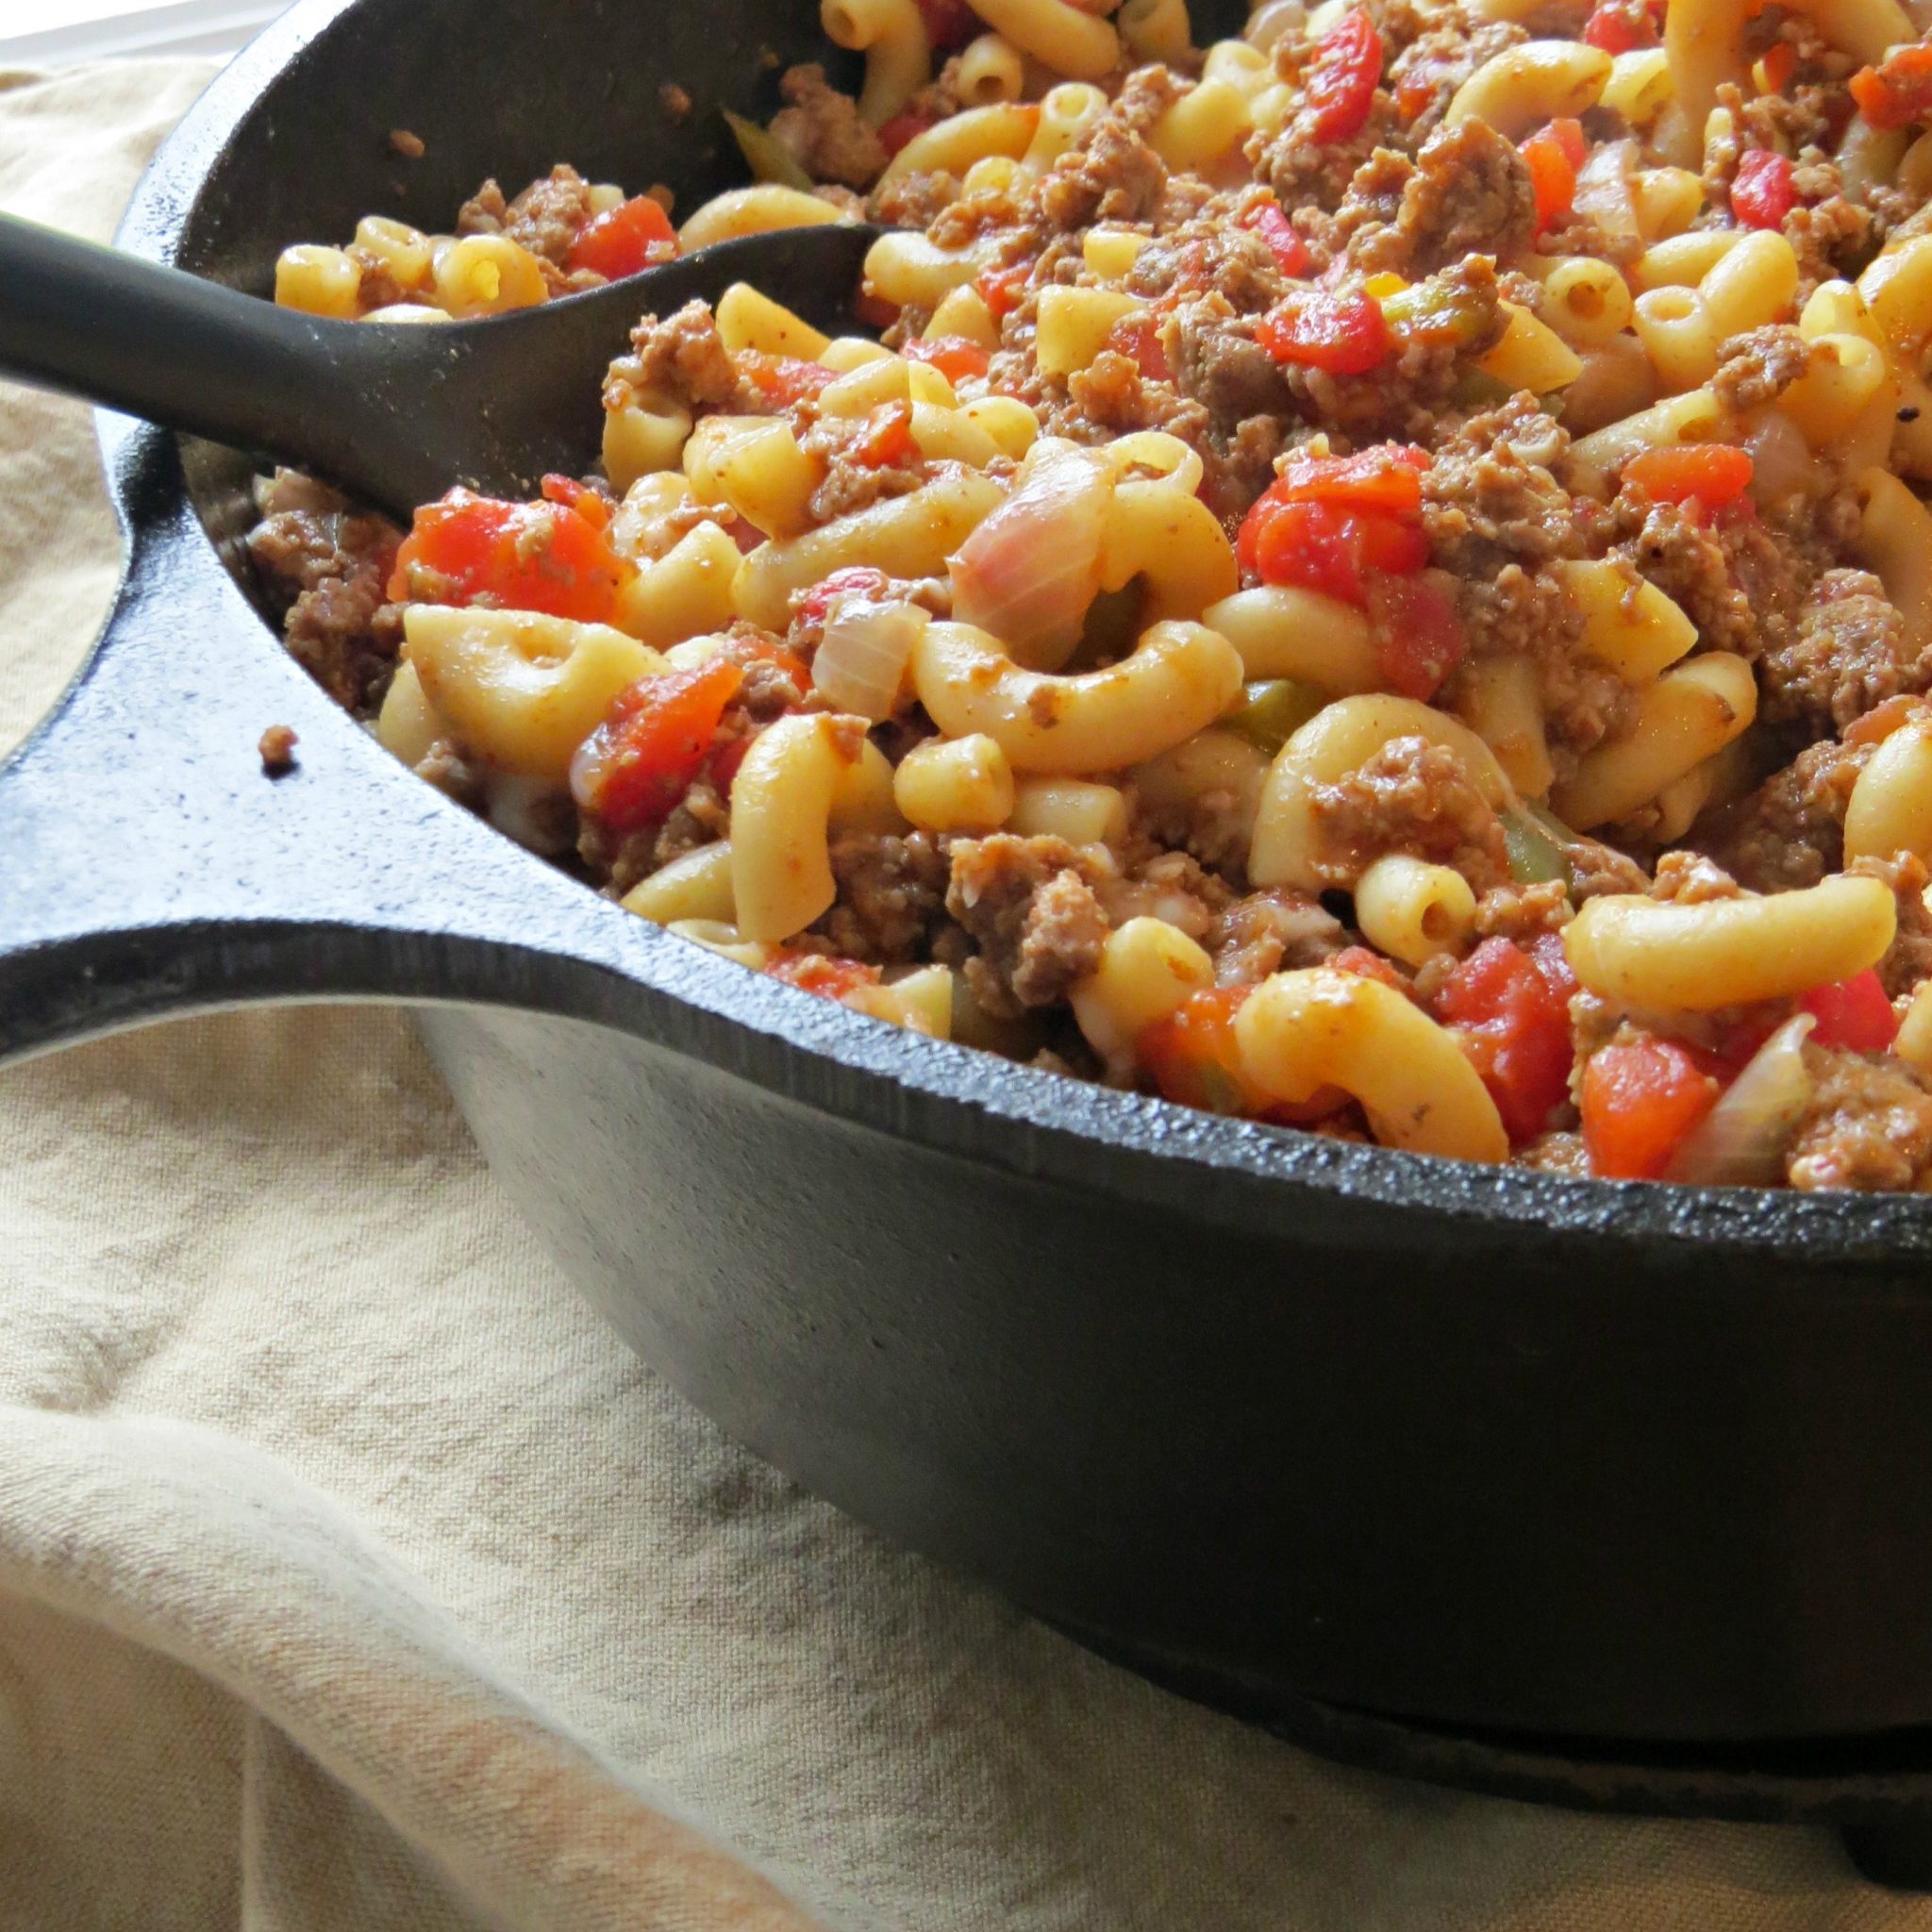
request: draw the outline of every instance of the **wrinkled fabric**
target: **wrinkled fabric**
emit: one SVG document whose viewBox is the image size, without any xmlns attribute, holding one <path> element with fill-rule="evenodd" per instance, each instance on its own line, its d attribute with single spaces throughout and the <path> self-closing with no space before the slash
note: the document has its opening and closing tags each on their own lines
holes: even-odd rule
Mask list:
<svg viewBox="0 0 1932 1932">
<path fill-rule="evenodd" d="M 631 1356 L 574 1294 L 499 1197 L 404 1019 L 366 1008 L 246 1013 L 128 1034 L 0 1073 L 0 1927 L 6 1932 L 341 1932 L 835 1927 L 1008 1932 L 1863 1932 L 1932 1925 L 1932 1907 L 1860 1885 L 1826 1832 L 1586 1818 L 1449 1794 L 1334 1768 L 1151 1690 L 841 1518 L 734 1448 Z M 0 745 L 18 738 L 69 676 L 106 605 L 117 561 L 85 411 L 0 387 Z M 199 65 L 150 63 L 36 79 L 0 75 L 0 206 L 105 236 L 147 151 L 201 84 Z"/>
</svg>

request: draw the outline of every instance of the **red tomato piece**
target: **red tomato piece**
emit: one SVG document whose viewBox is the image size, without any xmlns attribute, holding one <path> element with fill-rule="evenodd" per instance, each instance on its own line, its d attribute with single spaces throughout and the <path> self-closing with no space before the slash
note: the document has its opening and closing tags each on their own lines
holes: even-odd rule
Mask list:
<svg viewBox="0 0 1932 1932">
<path fill-rule="evenodd" d="M 1654 25 L 1646 36 L 1644 29 L 1646 15 L 1644 9 L 1633 9 L 1613 0 L 1606 0 L 1606 4 L 1597 6 L 1585 24 L 1582 34 L 1583 42 L 1614 57 L 1654 45 L 1657 38 Z"/>
<path fill-rule="evenodd" d="M 1701 504 L 1707 512 L 1740 499 L 1752 481 L 1754 464 L 1748 451 L 1722 443 L 1667 445 L 1643 451 L 1626 462 L 1621 475 L 1624 484 L 1636 486 L 1656 501 Z"/>
<path fill-rule="evenodd" d="M 1324 501 L 1286 503 L 1264 496 L 1248 514 L 1238 538 L 1237 554 L 1244 568 L 1266 583 L 1300 586 L 1361 607 L 1368 600 L 1363 572 L 1371 570 L 1398 575 L 1423 570 L 1428 559 L 1428 541 L 1419 528 L 1374 510 L 1354 511 Z"/>
<path fill-rule="evenodd" d="M 1242 218 L 1241 225 L 1258 234 L 1269 246 L 1282 274 L 1291 278 L 1306 277 L 1313 265 L 1306 244 L 1276 200 L 1270 196 L 1254 205 Z"/>
<path fill-rule="evenodd" d="M 1339 293 L 1314 289 L 1293 292 L 1260 320 L 1256 332 L 1260 345 L 1279 362 L 1315 368 L 1336 375 L 1364 374 L 1379 367 L 1392 357 L 1396 347 L 1378 303 L 1364 292 Z"/>
<path fill-rule="evenodd" d="M 843 1001 L 853 994 L 881 984 L 881 968 L 845 958 L 790 953 L 774 958 L 763 969 L 766 974 L 810 993 L 836 1001 Z"/>
<path fill-rule="evenodd" d="M 571 768 L 571 788 L 577 804 L 622 835 L 669 814 L 706 761 L 720 719 L 743 679 L 740 665 L 719 658 L 693 668 L 646 677 L 619 697 L 605 724 L 579 748 Z"/>
<path fill-rule="evenodd" d="M 573 244 L 567 260 L 570 269 L 594 271 L 608 279 L 620 279 L 676 257 L 679 249 L 673 225 L 663 208 L 647 194 L 630 198 L 589 223 Z"/>
<path fill-rule="evenodd" d="M 1797 65 L 1796 51 L 1789 42 L 1778 41 L 1760 57 L 1768 92 L 1781 93 L 1790 83 Z"/>
<path fill-rule="evenodd" d="M 1393 574 L 1373 569 L 1365 572 L 1365 584 L 1378 666 L 1387 688 L 1398 694 L 1420 700 L 1431 699 L 1467 653 L 1468 640 L 1451 597 L 1428 575 Z"/>
<path fill-rule="evenodd" d="M 1144 380 L 1170 380 L 1172 374 L 1163 341 L 1164 317 L 1151 310 L 1124 318 L 1115 325 L 1109 337 L 1109 346 L 1132 358 Z"/>
<path fill-rule="evenodd" d="M 877 601 L 887 597 L 890 580 L 882 571 L 869 566 L 852 566 L 835 572 L 802 593 L 793 607 L 792 620 L 795 626 L 824 626 L 833 602 L 843 595 L 855 594 Z"/>
<path fill-rule="evenodd" d="M 990 362 L 990 351 L 962 336 L 952 335 L 936 338 L 922 338 L 908 341 L 902 346 L 900 354 L 909 360 L 932 365 L 952 383 L 986 375 Z"/>
<path fill-rule="evenodd" d="M 1885 1052 L 1894 1041 L 1901 1024 L 1874 969 L 1868 969 L 1843 981 L 1816 988 L 1801 997 L 1799 1007 L 1817 1017 L 1817 1024 L 1810 1037 L 1820 1045 L 1874 1053 Z"/>
<path fill-rule="evenodd" d="M 1268 494 L 1282 502 L 1322 501 L 1351 508 L 1379 510 L 1391 516 L 1418 516 L 1422 504 L 1421 476 L 1431 461 L 1427 453 L 1411 445 L 1389 443 L 1372 446 L 1349 457 L 1295 458 L 1284 465 Z"/>
<path fill-rule="evenodd" d="M 1496 1104 L 1513 1145 L 1522 1145 L 1546 1129 L 1551 1113 L 1567 1100 L 1574 1052 L 1567 1005 L 1528 955 L 1507 939 L 1487 940 L 1451 972 L 1435 998 L 1436 1016 L 1461 1031 L 1463 1048 Z"/>
<path fill-rule="evenodd" d="M 911 141 L 935 124 L 931 116 L 921 112 L 904 111 L 888 119 L 876 129 L 879 142 L 889 157 L 894 156 Z"/>
<path fill-rule="evenodd" d="M 1628 1042 L 1603 1047 L 1585 1064 L 1580 1101 L 1583 1138 L 1595 1174 L 1613 1178 L 1652 1179 L 1660 1175 L 1680 1141 L 1705 1117 L 1719 1096 L 1719 1085 L 1679 1042 L 1645 1035 Z"/>
<path fill-rule="evenodd" d="M 891 402 L 874 407 L 864 419 L 857 434 L 845 447 L 855 462 L 875 469 L 898 468 L 916 459 L 919 453 L 912 432 L 910 405 L 904 402 Z"/>
<path fill-rule="evenodd" d="M 1367 120 L 1383 69 L 1382 41 L 1365 7 L 1352 8 L 1317 44 L 1303 76 L 1304 96 L 1309 114 L 1309 131 L 1318 142 L 1339 142 L 1357 132 Z"/>
<path fill-rule="evenodd" d="M 1019 305 L 1035 262 L 1028 259 L 982 272 L 975 280 L 974 286 L 995 320 L 1001 320 Z"/>
<path fill-rule="evenodd" d="M 1521 143 L 1520 152 L 1529 171 L 1535 198 L 1537 231 L 1541 234 L 1572 209 L 1579 163 L 1572 158 L 1571 146 L 1557 130 L 1564 124 L 1557 123 L 1545 127 Z M 1572 121 L 1568 125 L 1578 130 L 1575 145 L 1582 145 L 1579 125 Z"/>
<path fill-rule="evenodd" d="M 1559 932 L 1542 931 L 1531 940 L 1526 949 L 1532 961 L 1557 997 L 1566 1003 L 1578 990 L 1579 984 L 1571 966 Z"/>
<path fill-rule="evenodd" d="M 960 50 L 983 30 L 981 23 L 965 0 L 915 0 L 932 46 L 942 53 Z"/>
<path fill-rule="evenodd" d="M 1251 988 L 1206 988 L 1194 993 L 1171 1014 L 1141 1031 L 1135 1045 L 1141 1062 L 1162 1097 L 1215 1113 L 1254 1116 L 1269 1108 L 1269 1097 L 1241 1074 L 1234 1021 Z"/>
<path fill-rule="evenodd" d="M 1922 42 L 1892 48 L 1879 65 L 1861 69 L 1850 78 L 1849 91 L 1860 114 L 1874 129 L 1889 130 L 1904 127 L 1932 115 L 1932 45 Z"/>
<path fill-rule="evenodd" d="M 1365 946 L 1354 945 L 1343 949 L 1325 961 L 1329 969 L 1373 979 L 1407 998 L 1412 990 L 1411 983 L 1390 959 Z"/>
<path fill-rule="evenodd" d="M 387 591 L 393 601 L 420 598 L 466 605 L 487 597 L 500 608 L 545 613 L 584 622 L 603 622 L 609 618 L 618 591 L 634 575 L 634 567 L 611 549 L 600 523 L 551 502 L 522 504 L 480 496 L 459 487 L 437 503 L 417 509 L 411 532 L 399 548 Z"/>
<path fill-rule="evenodd" d="M 1730 192 L 1731 211 L 1738 221 L 1751 228 L 1778 229 L 1796 203 L 1793 163 L 1786 157 L 1771 150 L 1752 149 L 1741 155 Z"/>
<path fill-rule="evenodd" d="M 837 378 L 838 373 L 817 362 L 745 350 L 740 352 L 732 358 L 760 391 L 761 396 L 775 408 L 784 408 L 816 394 Z"/>
<path fill-rule="evenodd" d="M 542 498 L 572 511 L 599 528 L 608 526 L 612 506 L 599 492 L 576 479 L 551 472 L 542 477 L 541 487 Z"/>
</svg>

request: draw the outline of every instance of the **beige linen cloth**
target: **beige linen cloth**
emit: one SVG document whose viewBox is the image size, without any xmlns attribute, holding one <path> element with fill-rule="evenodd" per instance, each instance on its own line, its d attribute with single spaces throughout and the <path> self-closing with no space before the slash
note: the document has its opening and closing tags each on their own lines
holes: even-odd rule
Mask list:
<svg viewBox="0 0 1932 1932">
<path fill-rule="evenodd" d="M 1592 1819 L 1456 1796 L 1332 1768 L 1121 1675 L 972 1588 L 874 1539 L 726 1443 L 591 1316 L 502 1202 L 402 1017 L 348 1009 L 248 1013 L 125 1035 L 0 1074 L 0 1925 L 7 1932 L 339 1932 L 845 1927 L 930 1932 L 1322 1932 L 1932 1927 L 1932 1908 L 1858 1884 L 1824 1832 Z M 0 746 L 53 701 L 103 612 L 118 566 L 87 415 L 75 406 L 0 387 Z M 149 151 L 206 76 L 202 65 L 155 63 L 0 80 L 0 206 L 104 237 Z"/>
</svg>

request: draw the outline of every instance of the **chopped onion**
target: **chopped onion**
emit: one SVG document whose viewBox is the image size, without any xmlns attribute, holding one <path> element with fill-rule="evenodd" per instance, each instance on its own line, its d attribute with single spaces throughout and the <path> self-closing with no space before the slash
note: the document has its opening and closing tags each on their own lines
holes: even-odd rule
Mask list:
<svg viewBox="0 0 1932 1932">
<path fill-rule="evenodd" d="M 1811 1100 L 1814 1083 L 1802 1057 L 1803 1042 L 1816 1023 L 1810 1014 L 1798 1014 L 1770 1036 L 1711 1110 L 1677 1148 L 1664 1177 L 1679 1184 L 1737 1187 L 1772 1185 L 1780 1179 L 1783 1157 L 1795 1126 Z"/>
<path fill-rule="evenodd" d="M 1812 453 L 1802 432 L 1790 418 L 1774 409 L 1766 411 L 1743 442 L 1753 458 L 1752 495 L 1760 505 L 1772 506 L 1796 495 L 1810 499 L 1823 494 L 1829 483 L 1827 473 Z"/>
<path fill-rule="evenodd" d="M 813 685 L 840 710 L 876 722 L 892 715 L 910 654 L 929 619 L 925 610 L 904 601 L 878 602 L 853 592 L 833 601 L 812 665 Z"/>
<path fill-rule="evenodd" d="M 956 619 L 986 630 L 1003 642 L 1015 660 L 1029 669 L 1053 672 L 1064 664 L 1081 639 L 1085 616 L 1099 589 L 1102 541 L 1113 483 L 1110 466 L 1101 453 L 1061 441 L 1037 445 L 1012 494 L 976 527 L 949 562 Z"/>
<path fill-rule="evenodd" d="M 1638 238 L 1641 232 L 1631 181 L 1637 152 L 1635 142 L 1627 139 L 1599 144 L 1578 173 L 1572 207 L 1579 213 L 1590 215 L 1609 236 Z"/>
</svg>

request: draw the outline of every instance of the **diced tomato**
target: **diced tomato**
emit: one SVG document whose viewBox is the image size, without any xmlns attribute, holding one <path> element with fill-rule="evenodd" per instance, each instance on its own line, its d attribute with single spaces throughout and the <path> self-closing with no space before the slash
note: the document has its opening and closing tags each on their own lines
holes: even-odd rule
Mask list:
<svg viewBox="0 0 1932 1932">
<path fill-rule="evenodd" d="M 996 321 L 1002 319 L 1019 305 L 1034 265 L 1032 258 L 1000 268 L 984 270 L 975 279 L 974 287 Z"/>
<path fill-rule="evenodd" d="M 580 807 L 597 815 L 620 836 L 670 813 L 708 758 L 718 723 L 743 679 L 738 664 L 718 658 L 696 667 L 644 678 L 620 696 L 604 724 L 580 748 L 571 767 L 572 792 Z"/>
<path fill-rule="evenodd" d="M 548 473 L 541 478 L 541 490 L 543 499 L 572 511 L 598 528 L 608 525 L 612 506 L 602 494 L 576 479 L 556 473 Z"/>
<path fill-rule="evenodd" d="M 1317 142 L 1339 142 L 1357 132 L 1367 120 L 1383 67 L 1383 48 L 1380 37 L 1366 8 L 1353 7 L 1317 44 L 1303 75 L 1304 97 L 1310 113 L 1309 131 Z"/>
<path fill-rule="evenodd" d="M 853 460 L 869 468 L 883 469 L 901 467 L 918 457 L 918 446 L 912 433 L 910 406 L 900 400 L 874 407 L 845 448 Z"/>
<path fill-rule="evenodd" d="M 1796 204 L 1793 163 L 1787 157 L 1771 150 L 1752 149 L 1741 155 L 1730 192 L 1730 208 L 1737 220 L 1750 228 L 1777 229 Z"/>
<path fill-rule="evenodd" d="M 1655 46 L 1659 39 L 1654 9 L 1644 6 L 1631 6 L 1628 0 L 1607 0 L 1596 7 L 1586 23 L 1581 36 L 1585 42 L 1613 56 Z"/>
<path fill-rule="evenodd" d="M 877 129 L 878 140 L 889 157 L 894 156 L 915 138 L 935 124 L 931 116 L 921 112 L 904 111 L 888 119 Z"/>
<path fill-rule="evenodd" d="M 399 548 L 387 591 L 393 602 L 413 599 L 468 604 L 487 596 L 501 608 L 545 613 L 584 622 L 608 621 L 619 590 L 635 575 L 634 567 L 611 549 L 601 522 L 553 502 L 524 504 L 480 496 L 459 487 L 439 502 L 417 509 L 411 532 Z"/>
<path fill-rule="evenodd" d="M 1307 277 L 1312 265 L 1308 250 L 1277 201 L 1270 196 L 1256 203 L 1242 218 L 1241 225 L 1258 234 L 1269 246 L 1282 274 L 1291 278 Z"/>
<path fill-rule="evenodd" d="M 1624 465 L 1622 483 L 1636 486 L 1656 501 L 1698 505 L 1707 513 L 1739 500 L 1751 483 L 1755 465 L 1748 451 L 1720 442 L 1664 446 L 1642 451 Z"/>
<path fill-rule="evenodd" d="M 987 374 L 991 356 L 985 348 L 962 336 L 950 335 L 937 338 L 920 338 L 906 342 L 899 351 L 907 359 L 932 365 L 952 383 Z"/>
<path fill-rule="evenodd" d="M 768 974 L 815 995 L 841 1002 L 851 995 L 881 984 L 881 968 L 849 958 L 803 953 L 784 953 L 770 960 L 762 970 Z"/>
<path fill-rule="evenodd" d="M 890 302 L 870 288 L 862 288 L 853 301 L 852 311 L 857 322 L 882 333 L 896 323 L 901 312 L 899 305 Z"/>
<path fill-rule="evenodd" d="M 1132 358 L 1144 380 L 1169 380 L 1172 375 L 1163 340 L 1164 316 L 1151 309 L 1124 317 L 1114 327 L 1109 336 L 1109 346 Z"/>
<path fill-rule="evenodd" d="M 758 732 L 753 728 L 715 748 L 707 759 L 704 770 L 710 782 L 723 799 L 729 803 L 733 781 Z"/>
<path fill-rule="evenodd" d="M 1343 458 L 1297 458 L 1285 464 L 1267 494 L 1280 502 L 1323 501 L 1352 508 L 1373 509 L 1397 516 L 1416 516 L 1422 505 L 1421 477 L 1431 462 L 1427 453 L 1412 445 L 1385 442 Z"/>
<path fill-rule="evenodd" d="M 1256 340 L 1276 361 L 1319 369 L 1336 375 L 1362 374 L 1376 369 L 1392 357 L 1396 346 L 1378 304 L 1364 292 L 1339 293 L 1315 289 L 1294 291 L 1260 320 Z"/>
<path fill-rule="evenodd" d="M 1535 198 L 1537 231 L 1541 233 L 1571 210 L 1578 172 L 1587 152 L 1578 122 L 1558 120 L 1523 142 L 1519 149 L 1530 173 Z"/>
<path fill-rule="evenodd" d="M 1566 1003 L 1577 991 L 1579 985 L 1558 932 L 1544 930 L 1530 941 L 1526 949 L 1535 966 L 1559 999 Z"/>
<path fill-rule="evenodd" d="M 773 407 L 781 408 L 818 393 L 837 377 L 838 373 L 817 362 L 745 350 L 740 351 L 733 359 Z"/>
<path fill-rule="evenodd" d="M 1892 48 L 1876 67 L 1867 66 L 1854 75 L 1848 84 L 1852 99 L 1867 123 L 1880 131 L 1900 128 L 1932 116 L 1932 45 L 1923 42 Z"/>
<path fill-rule="evenodd" d="M 1790 83 L 1797 66 L 1796 51 L 1789 42 L 1780 41 L 1774 43 L 1760 58 L 1765 91 L 1770 93 L 1781 93 Z"/>
<path fill-rule="evenodd" d="M 1194 993 L 1171 1014 L 1142 1031 L 1136 1041 L 1138 1058 L 1163 1097 L 1212 1112 L 1254 1116 L 1268 1109 L 1270 1097 L 1241 1074 L 1234 1021 L 1251 988 L 1208 988 Z"/>
<path fill-rule="evenodd" d="M 1468 652 L 1468 639 L 1450 595 L 1427 575 L 1402 575 L 1371 570 L 1363 574 L 1377 662 L 1386 689 L 1418 701 L 1431 699 Z"/>
<path fill-rule="evenodd" d="M 722 525 L 742 554 L 749 554 L 760 546 L 766 540 L 766 536 L 746 519 L 733 512 Z"/>
<path fill-rule="evenodd" d="M 1645 1035 L 1626 1043 L 1607 1045 L 1590 1058 L 1584 1071 L 1580 1100 L 1583 1138 L 1594 1172 L 1608 1178 L 1657 1178 L 1680 1141 L 1705 1117 L 1719 1096 L 1719 1085 L 1679 1042 Z"/>
<path fill-rule="evenodd" d="M 964 0 L 915 0 L 932 46 L 942 53 L 960 50 L 982 31 L 981 21 Z"/>
<path fill-rule="evenodd" d="M 1403 575 L 1424 568 L 1430 555 L 1426 536 L 1414 526 L 1376 510 L 1349 510 L 1325 502 L 1285 503 L 1265 495 L 1250 511 L 1240 531 L 1236 549 L 1243 568 L 1265 583 L 1300 586 L 1360 607 L 1368 602 L 1364 573 L 1371 570 Z"/>
<path fill-rule="evenodd" d="M 1493 1099 L 1513 1144 L 1522 1145 L 1546 1129 L 1551 1113 L 1566 1100 L 1574 1052 L 1566 1000 L 1552 987 L 1531 957 L 1507 939 L 1487 940 L 1453 969 L 1433 1001 L 1437 1017 L 1460 1030 L 1462 1047 Z"/>
<path fill-rule="evenodd" d="M 850 566 L 833 573 L 800 595 L 793 608 L 793 622 L 795 625 L 821 627 L 826 620 L 832 603 L 843 595 L 854 594 L 874 600 L 882 600 L 887 596 L 890 580 L 882 571 L 869 566 Z"/>
<path fill-rule="evenodd" d="M 1354 945 L 1343 949 L 1325 961 L 1328 969 L 1373 979 L 1406 997 L 1412 991 L 1411 983 L 1390 959 L 1365 946 Z"/>
<path fill-rule="evenodd" d="M 591 270 L 615 281 L 676 257 L 678 246 L 671 221 L 661 205 L 647 194 L 633 197 L 590 222 L 575 239 L 567 259 L 571 270 Z"/>
<path fill-rule="evenodd" d="M 1866 970 L 1845 980 L 1817 988 L 1800 997 L 1799 1007 L 1817 1017 L 1817 1024 L 1810 1037 L 1820 1045 L 1873 1053 L 1886 1052 L 1896 1037 L 1901 1025 L 1874 968 Z"/>
</svg>

